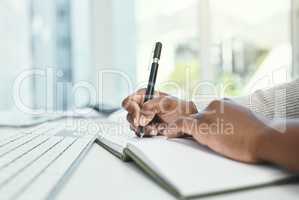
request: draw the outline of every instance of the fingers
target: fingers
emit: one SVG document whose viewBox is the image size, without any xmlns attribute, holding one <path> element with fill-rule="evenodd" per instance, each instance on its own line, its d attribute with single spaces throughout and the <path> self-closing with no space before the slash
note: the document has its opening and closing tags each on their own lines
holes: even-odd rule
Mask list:
<svg viewBox="0 0 299 200">
<path fill-rule="evenodd" d="M 126 109 L 127 111 L 127 108 L 131 101 L 135 101 L 137 104 L 141 106 L 144 102 L 144 98 L 146 90 L 147 89 L 141 89 L 139 90 L 135 93 L 131 95 L 130 95 L 124 99 L 122 103 L 122 107 Z M 155 91 L 154 93 L 154 97 L 164 96 L 168 96 L 168 94 L 161 92 Z"/>
<path fill-rule="evenodd" d="M 205 125 L 208 125 L 208 118 L 205 113 L 199 113 L 195 115 L 191 115 L 187 117 L 182 117 L 174 122 L 175 123 L 168 124 L 168 126 L 163 130 L 162 135 L 164 135 L 169 138 L 180 137 L 184 137 L 182 136 L 188 135 L 193 137 L 200 142 L 203 141 L 203 137 L 207 134 L 205 129 Z"/>
<path fill-rule="evenodd" d="M 166 129 L 164 128 L 168 126 L 164 123 L 155 122 L 153 123 L 148 124 L 150 125 L 145 126 L 144 131 L 145 135 L 148 136 L 146 135 L 150 136 L 154 136 L 161 135 L 163 130 Z"/>
<path fill-rule="evenodd" d="M 163 130 L 165 129 L 166 125 L 165 123 L 154 122 L 149 124 L 143 128 L 144 134 L 143 136 L 146 137 L 150 137 L 154 136 L 161 135 Z M 130 127 L 131 130 L 134 131 L 137 136 L 140 136 L 140 132 L 139 127 L 135 127 L 135 126 L 131 124 Z"/>
<path fill-rule="evenodd" d="M 135 101 L 132 101 L 128 104 L 127 109 L 129 115 L 130 113 L 130 123 L 137 127 L 138 126 L 139 126 L 140 111 L 140 107 L 139 106 Z"/>
<path fill-rule="evenodd" d="M 152 121 L 155 116 L 161 114 L 165 113 L 169 113 L 169 114 L 173 111 L 175 111 L 176 103 L 177 102 L 173 100 L 169 97 L 165 96 L 160 96 L 155 98 L 154 98 L 144 103 L 141 109 L 140 120 L 139 122 L 141 126 L 145 126 Z"/>
<path fill-rule="evenodd" d="M 153 120 L 154 116 L 159 113 L 160 110 L 159 107 L 160 100 L 164 97 L 157 97 L 159 98 L 155 98 L 144 103 L 141 109 L 140 121 L 139 119 L 139 121 L 141 126 L 146 126 L 149 122 Z"/>
<path fill-rule="evenodd" d="M 170 138 L 176 137 L 180 137 L 184 134 L 192 135 L 195 132 L 197 124 L 197 120 L 195 118 L 189 117 L 183 117 L 177 120 L 173 123 L 168 124 L 167 128 L 164 130 L 162 134 L 168 137 L 172 137 Z"/>
<path fill-rule="evenodd" d="M 122 107 L 127 110 L 129 114 L 130 114 L 132 119 L 130 122 L 132 124 L 137 127 L 141 124 L 139 124 L 140 118 L 140 109 L 144 102 L 145 91 L 147 90 L 143 89 L 140 89 L 140 90 L 124 99 L 122 103 Z M 155 92 L 155 96 L 165 96 L 168 94 L 161 92 Z M 146 124 L 148 124 L 149 121 L 151 121 L 152 117 L 151 118 Z"/>
<path fill-rule="evenodd" d="M 136 127 L 134 124 L 134 119 L 132 114 L 128 113 L 127 116 L 127 120 L 130 124 L 131 125 L 135 127 Z"/>
<path fill-rule="evenodd" d="M 158 124 L 156 123 L 152 123 L 148 125 L 146 126 L 145 126 L 143 130 L 144 130 L 144 136 L 157 136 L 158 134 Z"/>
<path fill-rule="evenodd" d="M 135 127 L 134 123 L 135 125 L 134 121 L 134 117 L 133 119 L 132 114 L 128 113 L 127 116 L 127 120 L 130 124 L 130 128 L 134 133 L 135 131 L 135 133 L 139 138 L 140 136 L 140 132 L 139 128 L 140 128 L 137 124 Z"/>
<path fill-rule="evenodd" d="M 143 101 L 144 97 L 145 96 L 140 93 L 142 92 L 139 92 L 125 98 L 122 103 L 122 107 L 127 110 L 130 115 L 131 119 L 129 122 L 135 126 L 137 127 L 139 125 L 140 111 L 140 107 Z"/>
<path fill-rule="evenodd" d="M 130 104 L 133 102 L 138 103 L 136 104 L 140 105 L 142 104 L 144 99 L 144 95 L 137 93 L 134 94 L 129 96 L 124 99 L 122 103 L 122 107 L 128 111 L 129 111 L 128 109 L 130 108 Z"/>
</svg>

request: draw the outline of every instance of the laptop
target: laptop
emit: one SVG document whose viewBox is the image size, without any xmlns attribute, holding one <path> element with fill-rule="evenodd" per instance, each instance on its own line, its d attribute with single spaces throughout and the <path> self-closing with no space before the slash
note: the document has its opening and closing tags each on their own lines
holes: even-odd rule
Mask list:
<svg viewBox="0 0 299 200">
<path fill-rule="evenodd" d="M 52 199 L 67 178 L 77 166 L 81 159 L 88 151 L 98 135 L 81 127 L 82 119 L 78 120 L 80 125 L 72 123 L 72 125 L 61 121 L 49 122 L 32 128 L 20 129 L 17 131 L 8 130 L 7 134 L 1 132 L 0 139 L 0 200 L 21 199 L 35 200 L 42 199 Z"/>
</svg>

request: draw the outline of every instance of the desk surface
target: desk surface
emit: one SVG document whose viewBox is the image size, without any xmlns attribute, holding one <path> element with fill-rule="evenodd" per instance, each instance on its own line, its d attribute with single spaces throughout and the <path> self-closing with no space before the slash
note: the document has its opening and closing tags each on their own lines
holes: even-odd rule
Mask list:
<svg viewBox="0 0 299 200">
<path fill-rule="evenodd" d="M 101 147 L 96 144 L 95 143 L 91 149 L 71 176 L 58 193 L 55 199 L 61 200 L 70 199 L 128 199 L 132 200 L 136 199 L 157 199 L 170 200 L 175 199 L 174 197 L 161 188 L 150 179 L 133 163 L 124 163 Z M 293 200 L 297 200 L 299 196 L 299 184 L 292 185 L 278 186 L 254 190 L 229 194 L 206 198 L 203 200 L 237 200 L 244 199 L 249 200 L 258 198 L 263 199 L 279 200 L 284 199 Z"/>
<path fill-rule="evenodd" d="M 75 199 L 128 199 L 133 200 L 146 199 L 150 200 L 155 199 L 172 200 L 176 199 L 173 196 L 161 188 L 132 162 L 125 163 L 95 143 L 90 150 L 60 190 L 54 198 L 58 200 Z M 258 199 L 273 200 L 284 199 L 293 200 L 297 200 L 299 196 L 299 184 L 292 185 L 288 185 L 271 187 L 222 195 L 206 198 L 200 198 L 204 200 L 249 200 L 258 198 Z M 0 134 L 14 134 L 16 130 L 6 129 L 0 128 Z"/>
</svg>

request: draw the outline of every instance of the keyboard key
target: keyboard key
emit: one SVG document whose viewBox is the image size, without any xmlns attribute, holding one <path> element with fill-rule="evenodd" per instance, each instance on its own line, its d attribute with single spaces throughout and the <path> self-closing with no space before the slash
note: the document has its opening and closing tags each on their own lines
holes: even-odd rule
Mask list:
<svg viewBox="0 0 299 200">
<path fill-rule="evenodd" d="M 0 189 L 0 199 L 11 199 L 16 197 L 36 178 L 45 170 L 46 170 L 48 166 L 60 156 L 76 141 L 76 138 L 65 138 L 37 160 L 34 162 L 15 177 Z M 36 199 L 35 196 L 34 199 Z"/>
<path fill-rule="evenodd" d="M 0 157 L 0 171 L 1 169 L 1 168 L 5 167 L 16 160 L 17 159 L 29 152 L 35 148 L 39 145 L 46 141 L 51 137 L 49 136 L 40 136 L 36 138 L 20 147 L 12 151 L 11 151 L 2 157 Z"/>
<path fill-rule="evenodd" d="M 44 171 L 42 175 L 35 180 L 32 185 L 27 188 L 24 193 L 22 193 L 18 199 L 23 200 L 41 199 L 45 199 L 51 192 L 59 182 L 64 175 L 67 171 L 76 161 L 76 160 L 81 154 L 83 149 L 87 148 L 91 142 L 93 142 L 92 138 L 95 136 L 89 136 L 87 137 L 78 139 L 74 144 L 70 147 L 53 163 L 49 167 L 49 168 Z"/>
<path fill-rule="evenodd" d="M 35 135 L 27 135 L 25 136 L 20 139 L 14 141 L 0 148 L 0 157 L 11 151 L 32 140 L 36 137 L 38 136 Z"/>
<path fill-rule="evenodd" d="M 0 157 L 16 149 L 21 147 L 41 135 L 46 135 L 51 136 L 56 134 L 61 128 L 61 127 L 56 128 L 52 127 L 43 127 L 30 134 L 24 134 L 24 136 L 19 138 L 16 140 L 8 144 L 1 147 L 0 148 Z"/>
<path fill-rule="evenodd" d="M 60 142 L 63 138 L 59 137 L 53 137 L 47 141 L 28 153 L 23 156 L 7 167 L 1 170 L 0 171 L 0 189 L 9 180 L 23 169 L 24 169 L 31 164 L 54 146 Z"/>
<path fill-rule="evenodd" d="M 21 133 L 16 133 L 18 134 L 15 134 L 6 138 L 1 140 L 0 143 L 0 147 L 1 147 L 20 138 L 21 137 L 25 136 L 25 135 Z"/>
</svg>

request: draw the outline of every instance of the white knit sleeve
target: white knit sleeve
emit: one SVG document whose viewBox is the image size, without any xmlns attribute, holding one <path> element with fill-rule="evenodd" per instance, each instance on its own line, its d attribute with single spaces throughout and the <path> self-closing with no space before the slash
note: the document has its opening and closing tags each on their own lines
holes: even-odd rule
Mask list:
<svg viewBox="0 0 299 200">
<path fill-rule="evenodd" d="M 299 118 L 299 79 L 298 79 L 291 82 L 279 85 L 275 87 L 269 89 L 263 90 L 259 90 L 248 96 L 232 98 L 236 102 L 247 107 L 253 111 L 257 113 L 261 114 L 270 119 L 277 118 Z"/>
<path fill-rule="evenodd" d="M 279 118 L 299 118 L 299 79 L 298 79 L 291 82 L 279 85 L 275 87 L 269 89 L 263 90 L 259 90 L 250 95 L 241 97 L 236 97 L 230 98 L 234 101 L 248 108 L 253 111 L 266 117 L 270 119 Z M 204 100 L 195 101 L 196 107 L 197 105 L 198 110 L 204 109 L 213 99 L 206 99 Z"/>
</svg>

